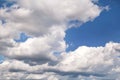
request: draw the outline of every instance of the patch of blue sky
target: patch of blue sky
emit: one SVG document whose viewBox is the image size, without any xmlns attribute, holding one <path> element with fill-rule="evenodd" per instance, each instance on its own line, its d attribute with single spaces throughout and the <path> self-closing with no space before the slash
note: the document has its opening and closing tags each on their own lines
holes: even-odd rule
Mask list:
<svg viewBox="0 0 120 80">
<path fill-rule="evenodd" d="M 98 5 L 103 5 L 103 6 L 107 5 L 111 8 L 110 9 L 109 11 L 103 11 L 100 16 L 99 16 L 92 22 L 88 22 L 84 24 L 77 28 L 73 28 L 66 31 L 66 35 L 65 39 L 67 43 L 68 45 L 69 43 L 69 48 L 68 46 L 67 51 L 74 50 L 80 46 L 90 46 L 94 47 L 99 46 L 103 46 L 107 43 L 111 41 L 116 42 L 120 42 L 120 17 L 119 13 L 120 15 L 120 9 L 119 11 L 120 7 L 120 1 L 114 0 L 116 1 L 111 0 L 105 1 L 107 0 L 100 0 L 100 4 Z"/>
<path fill-rule="evenodd" d="M 24 33 L 20 33 L 20 35 L 19 39 L 14 39 L 14 41 L 19 42 L 25 42 L 28 38 L 32 38 Z"/>
<path fill-rule="evenodd" d="M 0 64 L 3 63 L 3 62 L 5 58 L 4 56 L 0 55 Z"/>
<path fill-rule="evenodd" d="M 1 24 L 5 24 L 6 22 L 4 19 L 0 19 L 0 22 Z"/>
<path fill-rule="evenodd" d="M 13 5 L 14 3 L 15 5 L 15 1 L 10 0 L 12 1 L 8 0 L 0 0 L 0 8 L 3 7 L 9 7 Z"/>
</svg>

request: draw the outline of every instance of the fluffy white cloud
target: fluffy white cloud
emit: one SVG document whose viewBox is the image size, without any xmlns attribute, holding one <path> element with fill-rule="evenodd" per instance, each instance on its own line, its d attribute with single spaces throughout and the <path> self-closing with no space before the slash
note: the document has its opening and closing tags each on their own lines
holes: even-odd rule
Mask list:
<svg viewBox="0 0 120 80">
<path fill-rule="evenodd" d="M 23 43 L 19 43 L 11 42 L 11 45 L 14 44 L 13 47 L 6 46 L 3 50 L 3 48 L 4 46 L 1 47 L 1 54 L 11 58 L 28 58 L 34 59 L 47 56 L 46 58 L 49 60 L 53 59 L 53 53 L 56 52 L 60 52 L 65 51 L 66 47 L 65 41 L 64 40 L 65 36 L 65 32 L 70 26 L 67 25 L 69 21 L 74 20 L 78 20 L 82 23 L 93 20 L 95 18 L 99 15 L 102 10 L 102 8 L 95 4 L 90 0 L 74 0 L 76 1 L 70 0 L 35 0 L 37 1 L 29 0 L 24 1 L 22 0 L 12 0 L 16 2 L 16 3 L 9 7 L 0 8 L 0 18 L 1 22 L 0 27 L 0 38 L 3 39 L 4 39 L 4 43 L 0 42 L 3 44 L 6 44 L 10 41 L 7 41 L 18 37 L 19 33 L 23 32 L 33 37 L 32 39 L 28 39 L 27 41 Z M 3 25 L 2 21 L 6 21 L 5 22 Z"/>
<path fill-rule="evenodd" d="M 17 78 L 19 77 L 20 79 L 24 78 L 25 79 L 33 79 L 58 80 L 62 79 L 69 80 L 76 79 L 74 80 L 85 79 L 93 80 L 109 79 L 118 80 L 120 79 L 119 74 L 120 76 L 120 62 L 119 64 L 120 58 L 120 45 L 119 43 L 115 43 L 111 42 L 105 45 L 105 47 L 92 47 L 82 46 L 77 49 L 66 54 L 66 53 L 61 54 L 61 58 L 57 58 L 59 59 L 59 62 L 55 65 L 50 65 L 47 63 L 39 65 L 36 65 L 32 66 L 21 61 L 17 60 L 10 60 L 4 61 L 1 65 L 0 63 L 1 76 L 5 76 L 6 75 L 7 77 L 12 79 L 13 78 L 19 74 L 19 75 Z M 6 79 L 6 77 L 3 77 L 3 79 Z M 24 77 L 23 75 L 24 73 Z M 19 66 L 20 65 L 22 66 Z M 11 73 L 13 74 L 10 74 Z"/>
<path fill-rule="evenodd" d="M 34 62 L 34 60 L 39 62 L 40 60 L 44 62 L 45 60 L 45 62 L 48 61 L 52 61 L 50 60 L 54 61 L 56 60 L 55 56 L 52 54 L 56 52 L 61 52 L 65 51 L 66 47 L 66 44 L 63 38 L 64 35 L 65 37 L 65 33 L 64 32 L 60 27 L 56 29 L 56 27 L 54 27 L 51 29 L 51 33 L 50 33 L 46 35 L 41 37 L 29 38 L 26 42 L 22 43 L 18 44 L 20 43 L 17 44 L 13 47 L 8 48 L 4 54 L 6 56 L 10 58 L 20 59 L 21 61 L 21 59 L 30 60 L 32 59 Z"/>
<path fill-rule="evenodd" d="M 6 28 L 10 26 L 10 28 L 15 29 L 17 32 L 20 31 L 28 33 L 32 35 L 39 36 L 43 34 L 46 34 L 46 32 L 50 32 L 49 31 L 52 26 L 59 25 L 58 27 L 63 27 L 65 31 L 67 27 L 68 29 L 68 26 L 60 26 L 72 20 L 78 20 L 82 23 L 86 22 L 90 20 L 92 20 L 99 15 L 102 10 L 103 9 L 93 3 L 91 0 L 74 0 L 76 1 L 70 0 L 36 0 L 37 1 L 29 0 L 24 1 L 22 0 L 14 0 L 18 3 L 10 7 L 6 8 L 1 8 L 0 11 L 0 18 L 4 20 L 6 20 L 7 23 L 5 24 Z"/>
<path fill-rule="evenodd" d="M 64 53 L 62 54 L 63 58 L 61 62 L 57 65 L 62 69 L 65 69 L 65 71 L 70 71 L 68 70 L 73 71 L 73 70 L 80 71 L 78 70 L 83 71 L 91 71 L 100 72 L 98 71 L 103 72 L 109 72 L 105 70 L 111 70 L 111 67 L 113 67 L 112 65 L 118 64 L 116 63 L 120 60 L 119 55 L 120 57 L 120 45 L 119 43 L 115 43 L 109 42 L 111 43 L 107 43 L 105 47 L 90 47 L 82 46 L 75 50 L 75 51 L 67 53 L 69 54 Z M 73 67 L 68 67 L 71 66 Z M 73 65 L 75 66 L 72 66 Z M 65 68 L 62 68 L 63 67 Z"/>
</svg>

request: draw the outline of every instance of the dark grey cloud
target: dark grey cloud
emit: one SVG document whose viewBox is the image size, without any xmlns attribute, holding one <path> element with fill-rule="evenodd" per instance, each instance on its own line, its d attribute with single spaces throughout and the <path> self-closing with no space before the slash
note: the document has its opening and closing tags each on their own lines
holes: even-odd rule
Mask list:
<svg viewBox="0 0 120 80">
<path fill-rule="evenodd" d="M 25 70 L 19 69 L 11 69 L 13 68 L 9 69 L 9 72 L 13 73 L 11 72 L 17 72 L 15 73 L 20 72 L 27 72 Z"/>
<path fill-rule="evenodd" d="M 90 77 L 91 76 L 101 77 L 105 77 L 107 74 L 102 73 L 88 72 L 83 72 L 79 71 L 81 72 L 73 71 L 67 71 L 69 72 L 65 71 L 62 71 L 54 69 L 47 69 L 49 70 L 44 70 L 44 72 L 53 72 L 59 75 L 64 76 L 68 76 L 77 77 L 81 75 L 82 76 Z"/>
</svg>

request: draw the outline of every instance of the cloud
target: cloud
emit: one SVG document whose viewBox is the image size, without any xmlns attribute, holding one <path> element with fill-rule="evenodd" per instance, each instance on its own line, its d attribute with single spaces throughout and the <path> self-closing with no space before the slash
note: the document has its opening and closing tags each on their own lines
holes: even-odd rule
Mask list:
<svg viewBox="0 0 120 80">
<path fill-rule="evenodd" d="M 67 53 L 63 53 L 61 54 L 61 58 L 57 58 L 60 59 L 59 62 L 55 65 L 50 65 L 47 63 L 46 63 L 39 65 L 30 65 L 22 61 L 18 60 L 7 60 L 0 64 L 1 76 L 5 76 L 6 75 L 7 77 L 12 79 L 15 78 L 15 75 L 21 79 L 24 77 L 25 80 L 26 79 L 35 79 L 52 80 L 57 80 L 64 79 L 68 80 L 73 79 L 79 80 L 80 79 L 89 79 L 91 80 L 96 79 L 94 80 L 108 79 L 119 80 L 120 78 L 119 76 L 120 72 L 120 62 L 119 64 L 120 58 L 120 45 L 119 43 L 115 43 L 111 42 L 105 45 L 105 47 L 92 47 L 82 46 L 77 49 L 74 51 Z M 6 79 L 8 78 L 4 77 L 0 79 Z M 14 72 L 14 76 L 13 74 Z M 18 75 L 19 73 L 19 77 Z M 22 66 L 19 66 L 20 65 Z M 24 76 L 23 75 L 24 73 Z"/>
<path fill-rule="evenodd" d="M 18 3 L 10 7 L 5 8 L 1 8 L 0 11 L 0 18 L 7 21 L 6 25 L 4 26 L 11 26 L 11 28 L 18 32 L 19 31 L 25 32 L 35 36 L 39 36 L 45 34 L 46 34 L 46 30 L 48 33 L 49 31 L 52 26 L 59 25 L 59 27 L 68 28 L 68 26 L 60 26 L 64 24 L 65 24 L 71 20 L 78 20 L 82 23 L 86 22 L 90 20 L 92 20 L 99 15 L 102 10 L 102 8 L 96 5 L 90 0 L 83 0 L 85 1 L 79 0 L 74 0 L 76 1 L 71 0 L 67 1 L 69 0 L 63 1 L 65 0 L 51 0 L 53 1 L 45 0 L 40 1 L 38 0 L 34 1 L 30 0 L 22 1 L 24 0 L 14 0 Z M 83 8 L 84 6 L 84 10 Z"/>
<path fill-rule="evenodd" d="M 51 29 L 51 33 L 48 34 L 44 36 L 40 37 L 29 38 L 26 42 L 20 43 L 14 43 L 16 44 L 12 47 L 10 47 L 6 50 L 5 51 L 3 54 L 4 55 L 7 57 L 16 59 L 23 60 L 30 62 L 35 61 L 43 63 L 43 62 L 56 61 L 56 57 L 53 54 L 56 52 L 61 52 L 65 51 L 66 47 L 66 44 L 63 38 L 64 35 L 65 37 L 65 32 L 60 28 L 55 29 L 57 28 L 55 27 Z"/>
<path fill-rule="evenodd" d="M 82 23 L 93 20 L 94 19 L 98 16 L 102 10 L 102 8 L 95 4 L 90 0 L 83 0 L 85 1 L 79 0 L 74 0 L 76 1 L 70 0 L 53 0 L 51 1 L 47 0 L 43 0 L 39 1 L 39 0 L 34 1 L 30 0 L 22 1 L 24 0 L 13 0 L 17 3 L 15 4 L 14 4 L 9 7 L 4 7 L 0 8 L 0 19 L 6 21 L 6 23 L 0 25 L 0 38 L 3 39 L 4 39 L 4 44 L 8 44 L 6 43 L 10 42 L 6 40 L 11 40 L 19 37 L 19 34 L 23 32 L 30 36 L 32 36 L 32 38 L 29 38 L 26 42 L 22 43 L 17 43 L 14 41 L 13 41 L 10 43 L 15 45 L 12 47 L 6 46 L 4 50 L 3 46 L 1 47 L 2 55 L 4 55 L 10 58 L 21 59 L 30 59 L 34 60 L 40 58 L 42 59 L 43 57 L 49 60 L 53 59 L 54 54 L 52 53 L 65 51 L 67 45 L 66 44 L 64 40 L 65 36 L 65 32 L 70 26 L 66 25 L 72 20 L 78 20 Z M 84 10 L 83 8 L 84 6 Z"/>
<path fill-rule="evenodd" d="M 66 34 L 65 31 L 72 27 L 79 27 L 77 26 L 71 26 L 73 25 L 68 23 L 75 20 L 79 21 L 80 24 L 82 24 L 89 21 L 93 21 L 96 17 L 98 17 L 104 8 L 94 3 L 95 2 L 97 2 L 97 0 L 46 0 L 34 0 L 36 1 L 30 0 L 12 0 L 16 2 L 17 3 L 15 3 L 9 7 L 4 7 L 0 8 L 0 54 L 4 55 L 7 59 L 2 63 L 0 64 L 0 68 L 1 72 L 0 73 L 1 79 L 32 79 L 53 80 L 58 80 L 62 79 L 67 80 L 74 80 L 87 79 L 91 80 L 96 79 L 94 80 L 105 79 L 120 79 L 119 75 L 120 73 L 120 65 L 119 63 L 120 59 L 119 54 L 120 56 L 120 44 L 118 43 L 112 43 L 114 42 L 107 43 L 105 47 L 93 47 L 81 46 L 77 49 L 75 51 L 67 52 L 65 51 L 67 47 L 67 45 L 64 39 Z M 13 40 L 17 38 L 18 38 L 20 33 L 24 33 L 32 37 L 28 38 L 25 42 L 17 42 Z M 60 53 L 59 55 L 55 55 L 55 53 Z M 6 22 L 3 24 L 2 20 Z"/>
</svg>

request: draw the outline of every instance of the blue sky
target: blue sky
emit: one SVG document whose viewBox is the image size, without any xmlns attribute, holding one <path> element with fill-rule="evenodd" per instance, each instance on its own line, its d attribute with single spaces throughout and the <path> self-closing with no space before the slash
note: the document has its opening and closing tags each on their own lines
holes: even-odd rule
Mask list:
<svg viewBox="0 0 120 80">
<path fill-rule="evenodd" d="M 7 6 L 8 7 L 14 4 L 13 0 L 12 2 L 9 1 L 8 3 L 8 0 L 0 0 L 0 7 Z"/>
<path fill-rule="evenodd" d="M 0 55 L 0 62 L 1 64 L 4 60 L 4 56 Z"/>
<path fill-rule="evenodd" d="M 74 28 L 67 30 L 67 34 L 65 39 L 68 44 L 71 44 L 69 48 L 66 50 L 70 51 L 68 50 L 74 50 L 79 46 L 84 46 L 82 45 L 89 46 L 95 46 L 93 47 L 100 46 L 104 46 L 106 43 L 111 41 L 116 42 L 120 42 L 120 6 L 119 2 L 120 2 L 119 0 L 100 0 L 99 5 L 104 5 L 102 6 L 108 5 L 110 9 L 108 10 L 110 11 L 103 11 L 100 16 L 95 19 L 94 21 L 90 22 L 88 22 L 84 24 L 80 27 L 76 28 Z"/>
<path fill-rule="evenodd" d="M 17 39 L 13 39 L 17 42 L 24 42 L 29 38 L 31 38 L 24 33 L 20 33 L 19 38 Z"/>
</svg>

